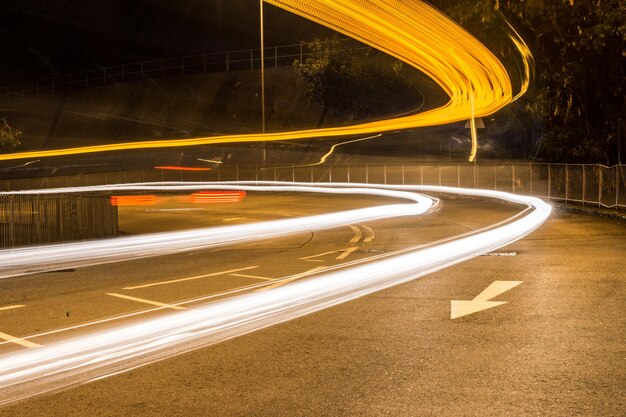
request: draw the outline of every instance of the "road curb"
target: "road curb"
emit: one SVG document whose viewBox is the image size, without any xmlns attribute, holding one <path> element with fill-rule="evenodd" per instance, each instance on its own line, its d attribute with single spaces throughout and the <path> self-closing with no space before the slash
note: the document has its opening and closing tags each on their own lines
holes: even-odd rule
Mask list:
<svg viewBox="0 0 626 417">
<path fill-rule="evenodd" d="M 620 220 L 626 222 L 626 213 L 615 210 L 613 210 L 595 207 L 581 206 L 569 204 L 557 203 L 552 203 L 553 207 L 563 212 L 570 212 L 589 215 L 606 218 Z"/>
</svg>

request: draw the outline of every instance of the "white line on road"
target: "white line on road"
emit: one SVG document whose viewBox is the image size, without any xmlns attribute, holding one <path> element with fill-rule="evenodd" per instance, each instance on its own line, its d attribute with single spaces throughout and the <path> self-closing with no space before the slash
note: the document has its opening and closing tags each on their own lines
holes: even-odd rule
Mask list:
<svg viewBox="0 0 626 417">
<path fill-rule="evenodd" d="M 262 280 L 272 281 L 276 280 L 275 278 L 271 278 L 258 276 L 242 274 L 233 273 L 228 275 L 233 276 L 247 278 Z"/>
<path fill-rule="evenodd" d="M 283 279 L 278 279 L 276 283 L 271 285 L 266 286 L 255 291 L 257 292 L 261 292 L 287 284 L 293 281 L 313 274 L 320 271 L 328 268 L 324 266 L 320 266 L 315 268 L 308 270 L 302 273 L 286 277 Z"/>
<path fill-rule="evenodd" d="M 324 262 L 323 260 L 315 259 L 314 258 L 322 257 L 324 256 L 341 252 L 341 254 L 335 259 L 343 259 L 359 247 L 350 247 L 350 248 L 335 250 L 321 253 L 314 255 L 298 258 L 299 260 L 303 260 L 315 262 Z"/>
<path fill-rule="evenodd" d="M 106 293 L 107 295 L 120 298 L 129 300 L 143 303 L 157 306 L 162 307 L 178 310 L 183 310 L 186 308 L 176 305 L 163 303 L 156 301 L 133 297 L 122 294 L 114 293 Z"/>
<path fill-rule="evenodd" d="M 42 346 L 38 344 L 30 341 L 19 338 L 17 338 L 8 334 L 0 332 L 0 339 L 3 339 L 9 342 L 15 343 L 25 347 L 31 348 L 35 348 L 40 347 Z"/>
<path fill-rule="evenodd" d="M 226 218 L 221 221 L 227 222 L 232 221 L 243 220 L 246 218 L 242 217 L 236 217 L 232 218 Z"/>
<path fill-rule="evenodd" d="M 362 241 L 366 243 L 373 241 L 375 238 L 375 234 L 374 230 L 370 227 L 366 225 L 361 225 L 361 226 L 366 233 L 366 238 Z"/>
<path fill-rule="evenodd" d="M 349 226 L 352 230 L 354 234 L 354 235 L 350 241 L 348 242 L 352 243 L 356 243 L 359 242 L 362 237 L 362 233 L 360 229 L 357 226 L 353 225 L 349 225 Z"/>
<path fill-rule="evenodd" d="M 10 306 L 0 307 L 0 311 L 7 310 L 15 309 L 18 308 L 25 307 L 25 305 L 12 305 Z"/>
<path fill-rule="evenodd" d="M 125 290 L 130 290 L 150 287 L 170 284 L 175 283 L 182 282 L 216 276 L 221 275 L 228 274 L 251 269 L 258 268 L 258 266 L 251 266 L 247 267 L 218 272 L 207 274 L 189 277 L 171 280 L 155 282 L 136 286 L 126 287 L 122 288 Z"/>
<path fill-rule="evenodd" d="M 358 247 L 352 247 L 341 251 L 343 252 L 338 256 L 336 258 L 337 260 L 341 260 L 344 259 L 352 253 L 358 249 Z"/>
</svg>

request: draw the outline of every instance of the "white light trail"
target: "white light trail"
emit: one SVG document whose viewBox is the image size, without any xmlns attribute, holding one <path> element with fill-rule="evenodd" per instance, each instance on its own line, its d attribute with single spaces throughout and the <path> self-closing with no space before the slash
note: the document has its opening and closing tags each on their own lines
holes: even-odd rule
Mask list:
<svg viewBox="0 0 626 417">
<path fill-rule="evenodd" d="M 509 244 L 532 232 L 548 218 L 551 207 L 537 198 L 520 196 L 495 191 L 429 186 L 400 186 L 353 184 L 332 184 L 347 194 L 384 191 L 394 193 L 399 189 L 416 191 L 453 193 L 497 199 L 530 207 L 524 210 L 525 216 L 516 216 L 507 223 L 432 245 L 387 256 L 378 257 L 374 260 L 337 269 L 266 291 L 246 294 L 131 324 L 57 342 L 16 354 L 0 357 L 0 405 L 46 392 L 56 391 L 70 386 L 105 377 L 187 351 L 206 346 L 304 315 L 395 285 L 403 283 Z M 415 204 L 383 206 L 374 208 L 379 211 L 398 206 L 422 207 L 417 212 L 428 211 L 433 202 L 423 202 L 419 195 L 414 198 Z M 272 189 L 276 191 L 289 191 L 302 185 L 286 184 L 274 187 L 264 186 L 256 188 L 246 185 L 247 189 Z M 309 230 L 310 224 L 299 225 Z M 360 212 L 355 210 L 346 213 Z"/>
<path fill-rule="evenodd" d="M 422 195 L 404 191 L 354 187 L 333 188 L 296 185 L 267 186 L 237 185 L 221 183 L 149 183 L 145 184 L 130 184 L 17 191 L 0 194 L 45 194 L 105 191 L 167 191 L 219 189 L 224 190 L 250 190 L 268 192 L 299 192 L 333 194 L 365 194 L 409 200 L 414 204 L 393 204 L 305 217 L 285 219 L 248 224 L 214 227 L 183 231 L 159 233 L 127 237 L 30 247 L 0 251 L 0 278 L 54 270 L 100 264 L 201 249 L 236 243 L 244 243 L 276 236 L 336 227 L 353 223 L 387 218 L 422 214 L 436 207 L 438 201 Z"/>
</svg>

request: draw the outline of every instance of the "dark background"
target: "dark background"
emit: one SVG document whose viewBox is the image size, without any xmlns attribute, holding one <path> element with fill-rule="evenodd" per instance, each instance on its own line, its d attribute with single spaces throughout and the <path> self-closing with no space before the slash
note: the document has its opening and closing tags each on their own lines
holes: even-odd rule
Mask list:
<svg viewBox="0 0 626 417">
<path fill-rule="evenodd" d="M 253 0 L 6 0 L 0 1 L 0 85 L 7 85 L 120 64 L 177 56 L 256 48 L 260 46 L 259 29 L 259 1 Z M 265 46 L 282 45 L 306 41 L 331 33 L 328 29 L 265 3 Z"/>
</svg>

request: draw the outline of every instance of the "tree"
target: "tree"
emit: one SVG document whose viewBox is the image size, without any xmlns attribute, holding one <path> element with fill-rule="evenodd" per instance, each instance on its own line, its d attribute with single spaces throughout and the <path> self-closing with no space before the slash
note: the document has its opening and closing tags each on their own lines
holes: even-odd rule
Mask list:
<svg viewBox="0 0 626 417">
<path fill-rule="evenodd" d="M 322 105 L 324 110 L 319 124 L 323 123 L 326 113 L 331 109 L 349 120 L 356 119 L 363 119 L 406 111 L 420 102 L 420 94 L 416 87 L 407 81 L 402 63 L 368 48 L 356 48 L 345 45 L 336 37 L 323 40 L 317 39 L 311 44 L 309 56 L 302 61 L 296 60 L 294 64 L 296 70 L 305 82 L 307 96 L 312 100 Z"/>
<path fill-rule="evenodd" d="M 20 137 L 22 133 L 20 130 L 11 127 L 7 122 L 5 117 L 0 118 L 0 151 L 10 151 L 15 149 L 21 145 Z"/>
<path fill-rule="evenodd" d="M 476 36 L 501 58 L 511 73 L 515 73 L 515 64 L 505 59 L 513 54 L 512 45 L 502 31 L 494 36 L 494 29 L 506 27 L 505 18 L 519 31 L 533 53 L 536 63 L 535 87 L 531 93 L 522 98 L 517 105 L 527 118 L 540 117 L 545 128 L 537 144 L 538 156 L 546 160 L 560 162 L 615 163 L 619 123 L 625 109 L 624 72 L 626 33 L 626 3 L 620 0 L 529 0 L 522 2 L 515 0 L 438 0 L 438 6 Z"/>
</svg>

